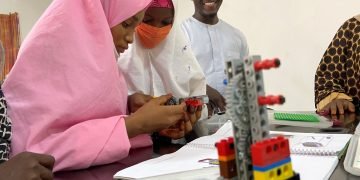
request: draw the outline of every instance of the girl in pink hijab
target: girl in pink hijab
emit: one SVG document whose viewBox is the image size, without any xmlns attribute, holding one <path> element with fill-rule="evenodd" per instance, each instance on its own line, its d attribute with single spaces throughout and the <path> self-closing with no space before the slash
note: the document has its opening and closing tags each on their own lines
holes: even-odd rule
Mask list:
<svg viewBox="0 0 360 180">
<path fill-rule="evenodd" d="M 147 103 L 130 116 L 126 116 L 127 112 L 127 87 L 122 74 L 119 70 L 116 63 L 117 54 L 124 51 L 133 40 L 134 29 L 142 19 L 144 15 L 144 10 L 151 0 L 54 0 L 36 24 L 21 46 L 17 61 L 3 84 L 3 89 L 9 108 L 8 112 L 13 124 L 12 155 L 25 151 L 49 154 L 55 157 L 56 161 L 54 171 L 85 168 L 93 165 L 97 165 L 119 161 L 128 155 L 130 148 L 134 148 L 151 145 L 151 140 L 147 134 L 172 126 L 179 120 L 183 118 L 185 105 L 171 106 L 162 106 L 171 95 L 162 96 Z"/>
</svg>

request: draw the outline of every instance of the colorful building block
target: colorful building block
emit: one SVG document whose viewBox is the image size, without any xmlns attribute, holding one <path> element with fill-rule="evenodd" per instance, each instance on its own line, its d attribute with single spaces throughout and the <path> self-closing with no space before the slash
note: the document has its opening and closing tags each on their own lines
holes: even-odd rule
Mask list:
<svg viewBox="0 0 360 180">
<path fill-rule="evenodd" d="M 276 162 L 290 157 L 289 141 L 285 138 L 282 136 L 277 136 L 279 137 L 264 140 L 257 143 L 251 145 L 251 153 L 253 166 L 258 166 L 262 167 L 267 166 Z"/>
<path fill-rule="evenodd" d="M 229 137 L 228 139 L 224 139 L 219 142 L 216 143 L 215 146 L 216 147 L 218 151 L 218 155 L 219 157 L 221 156 L 225 156 L 234 155 L 234 141 L 233 137 Z"/>
<path fill-rule="evenodd" d="M 259 171 L 255 170 L 253 171 L 254 179 L 255 180 L 285 180 L 293 177 L 294 175 L 294 173 L 292 167 L 291 162 L 290 162 L 283 164 L 274 168 L 270 169 L 266 171 Z"/>
<path fill-rule="evenodd" d="M 234 141 L 233 137 L 229 137 L 228 139 L 224 139 L 219 142 L 218 141 L 215 145 L 217 149 L 218 153 L 218 157 L 220 169 L 220 175 L 224 178 L 231 178 L 236 176 L 237 174 L 236 163 L 235 158 Z"/>
</svg>

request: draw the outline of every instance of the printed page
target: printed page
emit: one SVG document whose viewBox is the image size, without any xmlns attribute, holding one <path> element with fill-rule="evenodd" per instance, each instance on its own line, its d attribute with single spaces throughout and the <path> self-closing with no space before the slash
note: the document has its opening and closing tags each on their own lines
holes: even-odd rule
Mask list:
<svg viewBox="0 0 360 180">
<path fill-rule="evenodd" d="M 286 132 L 270 131 L 271 136 L 275 136 L 282 135 L 289 139 L 291 153 L 298 154 L 312 154 L 327 155 L 331 155 L 336 156 L 344 149 L 346 145 L 349 141 L 352 136 L 351 134 L 331 134 L 309 133 L 294 133 Z"/>
</svg>

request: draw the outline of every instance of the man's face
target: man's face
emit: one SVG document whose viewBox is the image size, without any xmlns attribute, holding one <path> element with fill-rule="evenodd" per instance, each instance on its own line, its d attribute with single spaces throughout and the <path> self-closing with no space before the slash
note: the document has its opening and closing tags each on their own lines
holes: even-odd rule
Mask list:
<svg viewBox="0 0 360 180">
<path fill-rule="evenodd" d="M 199 13 L 201 15 L 206 17 L 207 16 L 212 16 L 216 15 L 221 5 L 223 0 L 193 0 L 194 2 L 195 7 L 195 11 Z"/>
</svg>

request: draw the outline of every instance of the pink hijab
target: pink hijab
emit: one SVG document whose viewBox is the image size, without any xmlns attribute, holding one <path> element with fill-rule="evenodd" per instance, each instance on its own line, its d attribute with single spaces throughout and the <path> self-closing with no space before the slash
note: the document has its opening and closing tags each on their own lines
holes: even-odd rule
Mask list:
<svg viewBox="0 0 360 180">
<path fill-rule="evenodd" d="M 55 171 L 84 168 L 94 165 L 109 163 L 120 160 L 127 156 L 130 148 L 151 145 L 151 140 L 138 137 L 129 141 L 123 117 L 126 113 L 127 89 L 122 73 L 118 70 L 114 53 L 114 46 L 110 28 L 131 17 L 148 6 L 151 0 L 54 0 L 35 25 L 23 43 L 19 52 L 18 59 L 3 85 L 3 90 L 9 106 L 9 115 L 13 122 L 12 154 L 14 155 L 23 151 L 30 151 L 52 155 L 56 158 Z"/>
<path fill-rule="evenodd" d="M 148 7 L 156 7 L 165 8 L 169 8 L 173 9 L 174 7 L 172 1 L 173 0 L 153 0 L 150 6 Z"/>
</svg>

